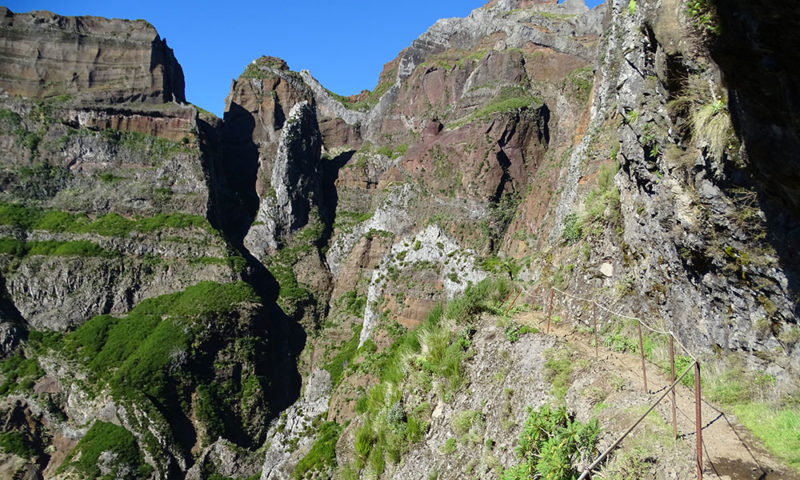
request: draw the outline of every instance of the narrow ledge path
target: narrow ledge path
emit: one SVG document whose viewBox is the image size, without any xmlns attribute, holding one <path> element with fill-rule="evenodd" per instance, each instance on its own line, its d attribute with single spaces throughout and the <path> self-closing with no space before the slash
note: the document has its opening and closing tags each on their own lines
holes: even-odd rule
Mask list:
<svg viewBox="0 0 800 480">
<path fill-rule="evenodd" d="M 723 414 L 704 399 L 703 404 L 703 456 L 704 478 L 728 480 L 800 480 L 800 475 L 775 459 L 760 444 L 747 429 L 737 423 L 732 414 Z M 599 358 L 603 360 L 605 367 L 622 377 L 631 388 L 643 389 L 640 356 L 611 351 L 601 343 L 598 347 Z M 676 398 L 678 437 L 694 447 L 695 418 L 694 391 L 680 384 L 675 388 Z M 550 324 L 550 334 L 567 342 L 572 349 L 587 357 L 595 357 L 595 349 L 591 335 L 579 332 L 567 321 Z M 671 383 L 656 365 L 647 362 L 648 394 L 654 401 Z M 546 331 L 547 315 L 541 311 L 527 311 L 512 317 L 515 322 L 537 328 L 543 335 Z M 669 395 L 655 410 L 667 424 L 672 425 Z"/>
</svg>

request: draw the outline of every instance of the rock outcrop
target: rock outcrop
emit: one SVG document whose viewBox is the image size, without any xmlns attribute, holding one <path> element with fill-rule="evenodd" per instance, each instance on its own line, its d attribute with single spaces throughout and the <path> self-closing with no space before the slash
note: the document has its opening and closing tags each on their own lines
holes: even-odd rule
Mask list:
<svg viewBox="0 0 800 480">
<path fill-rule="evenodd" d="M 9 95 L 31 98 L 43 98 L 70 95 L 90 103 L 118 103 L 141 102 L 148 103 L 185 102 L 183 72 L 172 51 L 159 36 L 153 26 L 142 20 L 131 21 L 89 17 L 64 17 L 45 11 L 16 14 L 3 6 L 0 10 L 0 91 Z"/>
<path fill-rule="evenodd" d="M 319 208 L 319 202 L 322 197 L 321 153 L 322 141 L 314 110 L 305 101 L 294 105 L 290 111 L 286 121 L 286 127 L 282 131 L 269 182 L 270 188 L 262 200 L 254 223 L 244 240 L 244 245 L 258 258 L 263 260 L 268 253 L 274 253 L 281 246 L 283 239 L 307 224 L 313 207 Z"/>
</svg>

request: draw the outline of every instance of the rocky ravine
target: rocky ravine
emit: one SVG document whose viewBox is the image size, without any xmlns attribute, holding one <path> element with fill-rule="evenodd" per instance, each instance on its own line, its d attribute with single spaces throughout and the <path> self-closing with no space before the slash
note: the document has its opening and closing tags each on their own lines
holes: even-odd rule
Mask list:
<svg viewBox="0 0 800 480">
<path fill-rule="evenodd" d="M 597 416 L 605 429 L 599 445 L 606 445 L 647 400 L 607 380 L 615 375 L 549 336 L 527 334 L 499 307 L 510 287 L 551 286 L 603 302 L 674 332 L 694 354 L 744 378 L 766 379 L 774 392 L 796 392 L 798 325 L 797 211 L 791 200 L 792 178 L 774 158 L 798 136 L 777 98 L 793 98 L 792 86 L 760 87 L 732 68 L 728 40 L 747 50 L 770 44 L 771 17 L 744 6 L 736 7 L 749 21 L 716 13 L 714 3 L 673 0 L 611 1 L 590 11 L 580 0 L 496 0 L 460 19 L 441 20 L 384 67 L 375 90 L 348 98 L 329 93 L 309 72 L 295 72 L 274 56 L 255 59 L 232 85 L 221 120 L 184 103 L 182 72 L 171 51 L 147 22 L 2 11 L 0 97 L 0 344 L 4 425 L 0 471 L 26 478 L 299 478 L 494 478 L 517 461 L 512 448 L 530 408 L 564 401 L 581 422 Z M 684 443 L 666 441 L 656 418 L 605 466 L 607 474 L 659 479 L 692 471 Z M 770 156 L 764 153 L 757 126 L 769 121 L 760 102 L 776 103 Z M 589 311 L 564 300 L 570 323 L 586 320 Z M 631 331 L 605 330 L 614 345 L 626 345 Z M 768 74 L 783 79 L 790 72 L 779 65 Z M 585 466 L 586 453 L 570 458 L 573 467 Z M 754 55 L 745 57 L 754 71 L 764 68 Z"/>
</svg>

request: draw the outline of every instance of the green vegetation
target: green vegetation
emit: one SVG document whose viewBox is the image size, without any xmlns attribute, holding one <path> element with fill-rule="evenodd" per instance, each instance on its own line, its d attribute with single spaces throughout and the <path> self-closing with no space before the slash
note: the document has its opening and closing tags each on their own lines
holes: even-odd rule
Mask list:
<svg viewBox="0 0 800 480">
<path fill-rule="evenodd" d="M 512 343 L 518 341 L 520 337 L 525 335 L 529 333 L 537 333 L 538 331 L 535 327 L 531 327 L 527 325 L 522 325 L 515 323 L 517 322 L 509 321 L 504 328 L 504 333 L 507 340 Z"/>
<path fill-rule="evenodd" d="M 8 431 L 0 433 L 0 451 L 10 454 L 16 455 L 24 459 L 28 459 L 36 455 L 36 451 L 26 437 L 24 433 L 16 431 Z"/>
<path fill-rule="evenodd" d="M 79 256 L 111 258 L 119 255 L 118 253 L 109 251 L 102 248 L 96 244 L 85 240 L 71 241 L 51 241 L 29 242 L 19 239 L 0 237 L 0 254 L 8 254 L 20 258 L 30 255 L 69 256 Z"/>
<path fill-rule="evenodd" d="M 704 32 L 718 36 L 723 32 L 720 24 L 714 0 L 688 0 L 687 5 L 687 10 L 688 14 L 693 20 L 694 26 Z"/>
<path fill-rule="evenodd" d="M 564 82 L 565 86 L 568 90 L 579 102 L 584 103 L 588 102 L 593 84 L 594 76 L 593 67 L 590 65 L 571 71 Z"/>
<path fill-rule="evenodd" d="M 124 428 L 113 424 L 100 421 L 96 421 L 67 457 L 56 473 L 61 473 L 71 467 L 87 478 L 110 480 L 116 478 L 134 479 L 143 478 L 148 478 L 152 472 L 152 468 L 144 462 L 144 458 L 133 434 Z M 102 475 L 98 466 L 98 459 L 103 452 L 112 452 L 116 457 L 109 473 Z"/>
<path fill-rule="evenodd" d="M 344 293 L 339 300 L 343 305 L 346 312 L 353 316 L 361 318 L 364 314 L 367 300 L 365 296 L 357 294 L 356 290 L 351 290 Z"/>
<path fill-rule="evenodd" d="M 362 325 L 355 325 L 353 329 L 353 333 L 350 339 L 345 345 L 341 347 L 336 356 L 324 367 L 331 374 L 331 381 L 334 388 L 341 382 L 343 372 L 347 364 L 352 360 L 356 353 L 358 347 Z"/>
<path fill-rule="evenodd" d="M 298 282 L 291 265 L 292 264 L 280 263 L 273 261 L 269 267 L 269 271 L 274 277 L 279 286 L 279 296 L 282 305 L 287 308 L 292 308 L 294 304 L 300 303 L 313 297 L 312 293 Z"/>
<path fill-rule="evenodd" d="M 93 233 L 104 236 L 126 236 L 133 232 L 148 233 L 169 228 L 177 229 L 200 228 L 210 232 L 215 232 L 206 219 L 202 216 L 180 213 L 161 213 L 151 217 L 141 217 L 127 218 L 115 213 L 110 213 L 91 219 L 84 214 L 78 214 L 55 210 L 49 210 L 17 204 L 0 204 L 0 225 L 7 225 L 28 230 L 44 230 L 54 232 L 83 233 Z"/>
<path fill-rule="evenodd" d="M 728 356 L 725 360 L 725 364 L 710 367 L 703 372 L 702 376 L 704 395 L 727 411 L 732 411 L 740 422 L 764 443 L 765 447 L 788 465 L 800 472 L 800 410 L 796 395 L 779 389 L 775 378 L 767 373 L 747 369 L 740 357 Z"/>
<path fill-rule="evenodd" d="M 372 152 L 389 157 L 389 158 L 394 159 L 399 157 L 405 154 L 408 149 L 408 144 L 389 145 L 373 146 L 367 143 L 360 151 L 366 153 Z"/>
<path fill-rule="evenodd" d="M 17 353 L 7 358 L 0 363 L 0 370 L 3 374 L 4 380 L 0 387 L 0 395 L 5 395 L 9 393 L 31 391 L 36 380 L 45 374 L 35 359 L 27 358 L 20 353 Z"/>
<path fill-rule="evenodd" d="M 441 450 L 443 454 L 448 455 L 449 455 L 455 452 L 457 448 L 457 443 L 455 438 L 448 438 L 443 445 Z"/>
<path fill-rule="evenodd" d="M 182 153 L 194 153 L 196 149 L 194 145 L 185 141 L 180 142 L 132 131 L 123 131 L 107 129 L 100 132 L 103 137 L 110 145 L 115 146 L 120 150 L 128 151 L 141 158 L 148 158 L 153 160 L 158 163 L 163 160 L 171 158 Z"/>
<path fill-rule="evenodd" d="M 600 331 L 604 339 L 604 345 L 612 351 L 635 354 L 639 354 L 639 346 L 637 321 L 628 319 L 620 319 L 616 318 Z M 645 331 L 642 336 L 642 346 L 645 358 L 659 368 L 665 374 L 670 374 L 670 366 L 668 352 L 668 337 L 664 335 L 650 334 Z M 693 362 L 692 358 L 685 355 L 675 354 L 675 376 L 682 374 Z M 689 388 L 694 388 L 694 371 L 690 371 L 682 380 L 682 384 Z"/>
<path fill-rule="evenodd" d="M 12 132 L 18 128 L 21 124 L 21 119 L 20 115 L 10 110 L 6 109 L 0 109 L 0 131 L 5 132 Z"/>
<path fill-rule="evenodd" d="M 114 185 L 125 179 L 127 177 L 118 176 L 113 173 L 109 172 L 103 172 L 95 174 L 95 177 L 102 181 L 102 182 Z"/>
<path fill-rule="evenodd" d="M 577 16 L 574 14 L 565 14 L 555 13 L 543 11 L 534 11 L 533 14 L 541 17 L 553 20 L 561 20 L 559 21 L 569 20 L 574 18 Z"/>
<path fill-rule="evenodd" d="M 510 276 L 512 278 L 516 277 L 522 269 L 524 265 L 513 258 L 502 258 L 494 255 L 483 258 L 481 261 L 481 268 L 488 272 L 500 275 L 503 274 Z M 511 286 L 510 283 L 503 288 L 507 288 L 510 290 Z"/>
<path fill-rule="evenodd" d="M 595 447 L 600 430 L 596 419 L 592 419 L 588 424 L 582 424 L 569 416 L 564 406 L 554 409 L 546 405 L 537 410 L 529 409 L 527 418 L 520 433 L 517 454 L 518 462 L 515 466 L 505 469 L 501 477 L 502 480 L 525 480 L 533 478 L 556 480 L 570 480 L 576 478 L 579 473 L 572 465 L 591 456 Z"/>
<path fill-rule="evenodd" d="M 625 117 L 625 122 L 630 125 L 631 124 L 635 123 L 639 118 L 641 114 L 636 110 L 631 110 L 625 114 L 624 119 Z"/>
<path fill-rule="evenodd" d="M 315 472 L 326 475 L 337 466 L 335 450 L 336 443 L 341 433 L 341 428 L 336 422 L 325 422 L 318 428 L 316 440 L 308 454 L 302 459 L 298 463 L 293 473 L 292 479 L 303 479 L 309 477 Z"/>
<path fill-rule="evenodd" d="M 568 350 L 556 350 L 548 349 L 545 353 L 546 362 L 545 363 L 545 379 L 551 383 L 553 387 L 552 393 L 559 402 L 563 403 L 570 385 L 571 376 L 574 368 L 572 359 Z"/>
<path fill-rule="evenodd" d="M 645 417 L 643 421 L 625 441 L 625 448 L 617 451 L 601 469 L 596 476 L 602 478 L 613 480 L 621 480 L 651 478 L 655 476 L 654 469 L 658 468 L 658 463 L 653 461 L 653 451 L 665 452 L 663 455 L 677 454 L 681 456 L 682 448 L 681 441 L 673 437 L 671 426 L 666 423 L 657 412 L 653 411 Z M 646 412 L 648 406 L 625 407 L 624 413 L 634 418 L 638 418 Z"/>
<path fill-rule="evenodd" d="M 508 293 L 508 282 L 488 279 L 467 288 L 463 296 L 433 310 L 421 325 L 398 336 L 392 345 L 380 352 L 372 354 L 361 363 L 347 367 L 358 370 L 364 369 L 375 374 L 381 382 L 369 389 L 356 405 L 356 412 L 361 413 L 362 423 L 355 434 L 356 463 L 344 468 L 358 471 L 368 468 L 371 473 L 379 475 L 384 471 L 387 462 L 398 463 L 403 452 L 422 438 L 427 430 L 431 411 L 430 403 L 405 404 L 403 391 L 419 391 L 424 399 L 437 383 L 436 395 L 447 401 L 462 385 L 464 380 L 462 363 L 470 354 L 472 323 L 480 312 L 500 310 L 500 304 Z"/>
<path fill-rule="evenodd" d="M 136 404 L 137 408 L 146 412 L 149 421 L 162 437 L 170 438 L 169 419 L 177 415 L 189 415 L 194 392 L 197 418 L 204 424 L 203 441 L 215 440 L 219 435 L 228 437 L 238 431 L 236 412 L 263 408 L 265 379 L 253 372 L 257 359 L 265 350 L 263 339 L 254 333 L 241 334 L 241 318 L 233 312 L 260 300 L 252 287 L 243 282 L 225 284 L 201 282 L 180 292 L 144 300 L 122 318 L 103 315 L 94 317 L 67 335 L 54 339 L 42 338 L 43 348 L 50 348 L 85 368 L 87 379 L 84 386 L 90 394 L 108 390 L 117 403 L 124 405 Z M 160 448 L 152 430 L 145 430 L 143 447 L 154 453 Z M 238 365 L 242 373 L 231 377 L 214 378 L 202 373 L 211 368 L 212 360 L 214 370 L 230 373 Z M 184 366 L 183 358 L 198 358 L 190 371 Z M 209 342 L 214 342 L 221 350 L 209 357 L 208 352 Z"/>
<path fill-rule="evenodd" d="M 244 302 L 258 302 L 258 297 L 250 286 L 242 282 L 226 284 L 202 282 L 183 291 L 142 301 L 124 317 L 118 318 L 107 315 L 96 316 L 62 339 L 60 350 L 76 359 L 84 362 L 94 381 L 100 385 L 108 384 L 116 398 L 138 398 L 143 394 L 162 404 L 166 403 L 170 384 L 168 368 L 176 352 L 186 352 L 192 345 L 193 333 L 205 328 L 203 324 L 206 319 L 221 316 L 235 310 Z"/>
<path fill-rule="evenodd" d="M 509 226 L 517 214 L 519 205 L 522 200 L 522 195 L 518 192 L 504 192 L 497 201 L 492 201 L 489 205 L 489 219 L 481 222 L 479 226 L 483 231 L 484 241 L 489 241 L 495 245 L 499 245 Z"/>
<path fill-rule="evenodd" d="M 689 118 L 683 125 L 684 134 L 688 130 L 695 142 L 704 142 L 707 146 L 709 155 L 716 160 L 721 160 L 723 156 L 737 140 L 731 121 L 725 92 L 711 90 L 707 81 L 701 75 L 690 75 L 687 79 L 680 94 L 668 103 L 671 114 L 677 118 Z"/>
<path fill-rule="evenodd" d="M 634 15 L 636 11 L 637 5 L 637 4 L 636 0 L 630 0 L 629 4 L 628 5 L 628 11 L 629 15 Z"/>
<path fill-rule="evenodd" d="M 489 118 L 492 114 L 524 109 L 531 107 L 533 105 L 539 105 L 543 102 L 540 98 L 530 95 L 523 87 L 515 86 L 511 87 L 507 86 L 502 88 L 499 94 L 494 97 L 492 101 L 467 117 L 453 122 L 449 127 L 456 128 L 477 120 L 483 120 Z"/>
<path fill-rule="evenodd" d="M 563 239 L 569 243 L 574 243 L 582 238 L 582 229 L 576 213 L 573 212 L 566 215 L 564 219 L 564 227 L 562 234 Z"/>
<path fill-rule="evenodd" d="M 606 226 L 615 227 L 619 233 L 622 226 L 622 219 L 620 193 L 614 183 L 614 177 L 619 167 L 617 163 L 609 165 L 601 165 L 597 178 L 597 186 L 588 193 L 584 202 L 584 213 L 580 216 L 573 212 L 565 216 L 562 237 L 568 244 L 576 243 L 587 235 L 600 235 Z"/>
<path fill-rule="evenodd" d="M 759 402 L 733 406 L 733 410 L 738 420 L 753 432 L 755 436 L 761 440 L 768 449 L 795 470 L 800 472 L 800 408 L 794 407 L 776 409 L 774 405 L 768 403 Z"/>
<path fill-rule="evenodd" d="M 9 170 L 2 172 L 6 183 L 4 187 L 9 193 L 17 197 L 34 200 L 42 200 L 51 198 L 66 187 L 72 173 L 65 167 L 40 161 L 28 166 L 22 166 L 15 171 Z"/>
<path fill-rule="evenodd" d="M 288 72 L 288 65 L 282 60 L 276 57 L 262 56 L 249 63 L 242 75 L 245 78 L 255 78 L 257 79 L 268 78 L 275 76 L 267 70 L 262 70 L 262 68 L 280 70 Z"/>
<path fill-rule="evenodd" d="M 396 72 L 396 68 L 393 68 L 381 75 L 378 85 L 363 98 L 359 100 L 355 100 L 351 97 L 347 97 L 339 95 L 327 90 L 329 94 L 346 108 L 352 110 L 366 112 L 376 105 L 383 95 L 391 89 L 395 82 Z"/>
<path fill-rule="evenodd" d="M 310 218 L 307 226 L 288 239 L 288 244 L 283 246 L 268 260 L 267 267 L 279 285 L 279 302 L 284 309 L 290 315 L 298 309 L 303 304 L 310 305 L 316 303 L 317 299 L 312 291 L 298 281 L 294 271 L 294 266 L 305 256 L 312 254 L 315 248 L 319 248 L 323 230 L 323 223 L 316 218 Z"/>
<path fill-rule="evenodd" d="M 373 214 L 372 212 L 354 212 L 342 210 L 336 212 L 336 217 L 334 221 L 334 229 L 337 231 L 348 231 L 357 225 L 371 218 Z"/>
<path fill-rule="evenodd" d="M 706 142 L 708 146 L 708 150 L 712 157 L 716 159 L 721 159 L 731 141 L 733 134 L 733 128 L 728 110 L 727 103 L 722 100 L 715 100 L 702 104 L 691 112 L 691 120 L 693 135 L 696 140 L 702 140 Z"/>
</svg>

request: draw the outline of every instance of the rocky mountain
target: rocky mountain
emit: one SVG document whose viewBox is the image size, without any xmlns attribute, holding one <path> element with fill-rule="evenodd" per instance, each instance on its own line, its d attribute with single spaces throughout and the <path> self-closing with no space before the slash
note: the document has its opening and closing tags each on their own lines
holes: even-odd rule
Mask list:
<svg viewBox="0 0 800 480">
<path fill-rule="evenodd" d="M 185 102 L 183 71 L 165 42 L 147 22 L 0 11 L 0 366 L 0 473 L 11 478 L 546 478 L 576 478 L 597 449 L 608 447 L 646 408 L 653 395 L 633 394 L 624 354 L 643 350 L 652 366 L 665 366 L 668 331 L 686 348 L 678 362 L 702 359 L 705 397 L 743 423 L 769 452 L 752 465 L 732 447 L 713 455 L 707 467 L 728 478 L 749 478 L 756 465 L 774 478 L 796 478 L 800 464 L 789 424 L 800 417 L 796 402 L 799 349 L 797 169 L 792 169 L 798 139 L 794 53 L 775 34 L 783 26 L 797 32 L 797 11 L 776 2 L 738 2 L 724 8 L 713 0 L 611 0 L 591 10 L 580 0 L 493 0 L 464 18 L 442 19 L 385 66 L 374 90 L 343 98 L 277 57 L 259 57 L 232 83 L 222 120 Z M 667 407 L 601 466 L 604 478 L 678 478 L 694 473 L 689 438 L 670 439 Z M 601 304 L 600 331 L 606 363 L 580 348 L 593 314 L 585 298 Z M 565 339 L 536 332 L 556 293 L 557 330 Z M 652 326 L 640 345 L 632 316 Z"/>
</svg>

